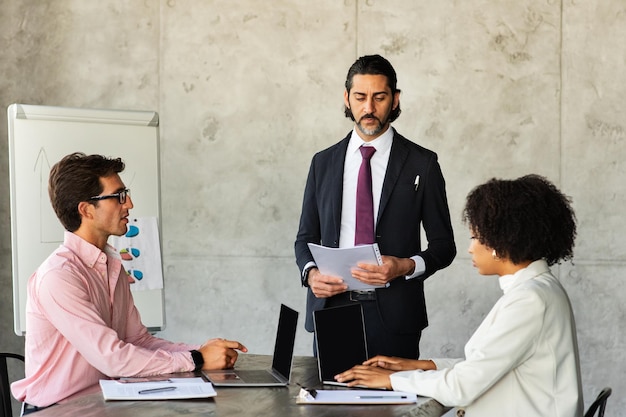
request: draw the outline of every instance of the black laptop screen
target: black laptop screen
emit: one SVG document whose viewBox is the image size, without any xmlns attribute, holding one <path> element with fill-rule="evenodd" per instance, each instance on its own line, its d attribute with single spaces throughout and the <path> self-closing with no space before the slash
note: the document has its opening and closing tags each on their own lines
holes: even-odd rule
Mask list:
<svg viewBox="0 0 626 417">
<path fill-rule="evenodd" d="M 320 370 L 320 377 L 322 381 L 334 381 L 334 376 L 349 369 L 353 366 L 361 363 L 367 359 L 367 351 L 362 308 L 359 302 L 345 306 L 336 307 L 315 311 L 314 316 L 318 359 Z"/>
<path fill-rule="evenodd" d="M 272 364 L 272 368 L 286 379 L 289 380 L 294 348 L 294 344 L 297 328 L 298 316 L 298 312 L 290 308 L 282 303 L 280 313 Z"/>
</svg>

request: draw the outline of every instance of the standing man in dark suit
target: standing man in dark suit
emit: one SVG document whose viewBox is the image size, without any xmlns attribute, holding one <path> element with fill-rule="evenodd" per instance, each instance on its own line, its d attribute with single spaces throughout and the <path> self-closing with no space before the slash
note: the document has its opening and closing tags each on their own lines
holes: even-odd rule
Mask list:
<svg viewBox="0 0 626 417">
<path fill-rule="evenodd" d="M 412 142 L 400 135 L 390 125 L 400 114 L 400 97 L 395 70 L 385 58 L 374 55 L 360 57 L 348 71 L 344 93 L 345 115 L 355 122 L 355 128 L 340 142 L 316 154 L 312 160 L 305 190 L 299 228 L 295 245 L 296 261 L 301 272 L 302 285 L 308 288 L 305 329 L 313 331 L 313 310 L 359 302 L 363 308 L 369 354 L 418 358 L 421 332 L 428 324 L 423 285 L 424 279 L 451 263 L 456 253 L 443 176 L 435 153 Z M 371 197 L 373 202 L 372 237 L 367 243 L 378 242 L 383 261 L 383 265 L 359 264 L 360 269 L 353 272 L 354 277 L 369 284 L 389 286 L 368 292 L 347 291 L 347 286 L 341 278 L 320 274 L 306 243 L 314 243 L 332 247 L 350 247 L 360 243 L 360 226 L 357 221 L 357 192 L 360 168 L 364 158 L 361 146 L 376 148 L 371 157 Z M 427 250 L 421 250 L 420 225 L 424 228 L 428 244 Z"/>
</svg>

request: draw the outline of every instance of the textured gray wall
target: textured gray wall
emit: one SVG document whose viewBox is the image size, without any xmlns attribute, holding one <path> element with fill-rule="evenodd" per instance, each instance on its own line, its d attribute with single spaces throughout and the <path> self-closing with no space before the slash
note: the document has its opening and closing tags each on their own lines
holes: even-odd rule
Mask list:
<svg viewBox="0 0 626 417">
<path fill-rule="evenodd" d="M 512 0 L 439 1 L 387 0 L 321 0 L 311 3 L 292 0 L 133 1 L 1 0 L 0 5 L 0 107 L 15 103 L 159 111 L 161 122 L 163 259 L 165 270 L 167 328 L 159 336 L 196 343 L 211 335 L 240 339 L 255 353 L 270 353 L 279 302 L 283 302 L 303 312 L 305 291 L 300 288 L 293 252 L 304 182 L 312 154 L 344 137 L 352 125 L 342 115 L 343 83 L 348 67 L 358 56 L 378 52 L 390 59 L 398 73 L 403 114 L 394 125 L 401 133 L 438 153 L 446 180 L 459 253 L 453 264 L 427 281 L 427 297 L 431 324 L 423 336 L 424 356 L 461 355 L 464 343 L 500 294 L 496 278 L 478 276 L 466 252 L 469 234 L 459 220 L 465 196 L 472 187 L 494 176 L 510 178 L 532 172 L 547 176 L 573 197 L 580 225 L 574 262 L 555 269 L 570 293 L 578 323 L 586 406 L 605 384 L 614 388 L 606 416 L 616 416 L 625 405 L 623 308 L 626 225 L 624 221 L 626 154 L 623 108 L 626 103 L 625 68 L 626 6 L 622 0 L 595 2 Z M 23 339 L 13 334 L 6 117 L 0 119 L 0 350 L 23 351 Z M 300 327 L 296 354 L 309 354 L 312 338 Z"/>
</svg>

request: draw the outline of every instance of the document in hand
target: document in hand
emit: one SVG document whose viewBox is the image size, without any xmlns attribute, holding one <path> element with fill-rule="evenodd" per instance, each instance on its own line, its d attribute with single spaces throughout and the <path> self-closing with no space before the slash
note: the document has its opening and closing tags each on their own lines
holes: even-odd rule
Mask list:
<svg viewBox="0 0 626 417">
<path fill-rule="evenodd" d="M 404 392 L 363 390 L 311 390 L 301 389 L 299 394 L 296 399 L 296 404 L 409 404 L 419 402 L 416 394 Z"/>
<path fill-rule="evenodd" d="M 204 381 L 201 377 L 195 378 L 171 378 L 166 381 L 152 382 L 123 383 L 113 380 L 100 380 L 100 384 L 103 394 L 105 400 L 155 400 L 178 399 L 203 398 L 213 397 L 217 395 L 211 383 Z"/>
<path fill-rule="evenodd" d="M 345 248 L 334 248 L 308 243 L 309 248 L 319 271 L 323 274 L 341 277 L 348 286 L 348 291 L 355 290 L 366 290 L 383 287 L 366 284 L 353 277 L 350 270 L 357 268 L 357 263 L 367 263 L 377 265 L 382 265 L 382 258 L 377 243 Z"/>
</svg>

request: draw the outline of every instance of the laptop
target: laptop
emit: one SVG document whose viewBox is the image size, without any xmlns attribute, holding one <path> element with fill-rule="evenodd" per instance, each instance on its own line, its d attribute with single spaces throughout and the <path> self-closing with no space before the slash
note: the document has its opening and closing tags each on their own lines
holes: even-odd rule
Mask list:
<svg viewBox="0 0 626 417">
<path fill-rule="evenodd" d="M 368 358 L 365 329 L 362 308 L 360 303 L 354 303 L 345 306 L 333 307 L 314 311 L 314 322 L 318 364 L 320 381 L 324 384 L 346 386 L 348 383 L 341 383 L 334 380 L 334 376 L 349 369 L 358 364 L 362 364 Z"/>
<path fill-rule="evenodd" d="M 298 312 L 290 308 L 283 304 L 281 304 L 280 312 L 271 369 L 256 369 L 251 370 L 241 369 L 211 370 L 202 371 L 204 375 L 214 386 L 221 387 L 260 387 L 285 386 L 289 384 L 292 366 L 294 348 L 298 318 Z"/>
</svg>

